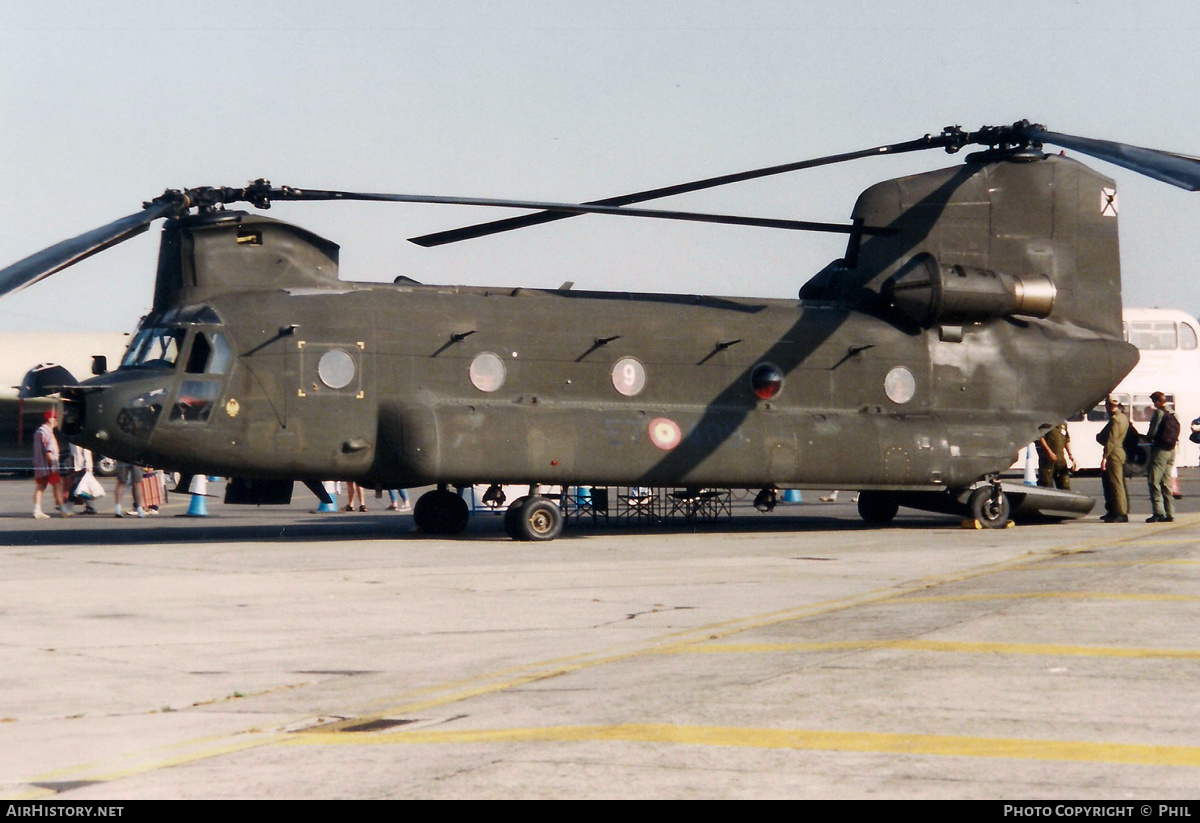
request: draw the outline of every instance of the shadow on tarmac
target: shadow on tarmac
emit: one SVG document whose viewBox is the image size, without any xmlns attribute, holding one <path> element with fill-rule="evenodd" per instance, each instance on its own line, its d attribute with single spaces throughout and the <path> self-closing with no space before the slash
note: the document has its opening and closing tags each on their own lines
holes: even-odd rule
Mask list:
<svg viewBox="0 0 1200 823">
<path fill-rule="evenodd" d="M 410 516 L 341 514 L 305 515 L 290 520 L 276 514 L 255 517 L 255 523 L 217 517 L 199 518 L 162 516 L 143 520 L 128 517 L 118 520 L 112 517 L 59 519 L 34 523 L 27 517 L 0 517 L 0 546 L 78 546 L 124 544 L 204 544 L 215 543 L 374 540 L 435 540 L 448 543 L 464 540 L 490 540 L 511 542 L 503 530 L 502 517 L 490 514 L 476 515 L 464 533 L 454 537 L 431 537 L 416 529 Z M 704 534 L 708 535 L 793 532 L 810 533 L 877 530 L 881 531 L 960 527 L 961 518 L 902 509 L 896 520 L 887 527 L 868 526 L 850 505 L 842 511 L 831 511 L 829 507 L 814 507 L 808 512 L 736 515 L 713 522 L 694 521 L 568 523 L 561 537 L 545 547 L 591 536 Z"/>
</svg>

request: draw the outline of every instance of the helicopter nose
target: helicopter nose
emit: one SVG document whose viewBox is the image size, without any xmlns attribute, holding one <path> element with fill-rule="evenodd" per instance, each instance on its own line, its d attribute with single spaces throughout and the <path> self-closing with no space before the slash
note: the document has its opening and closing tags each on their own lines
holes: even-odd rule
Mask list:
<svg viewBox="0 0 1200 823">
<path fill-rule="evenodd" d="M 62 417 L 60 429 L 65 436 L 72 437 L 79 436 L 84 430 L 85 406 L 83 393 L 80 389 L 70 388 L 62 391 Z"/>
<path fill-rule="evenodd" d="M 147 440 L 157 423 L 162 411 L 166 393 L 162 388 L 149 392 L 145 392 L 126 399 L 124 403 L 120 403 L 120 408 L 115 417 L 116 428 L 123 434 L 136 439 Z"/>
<path fill-rule="evenodd" d="M 115 427 L 112 415 L 106 414 L 113 393 L 110 387 L 91 386 L 84 388 L 72 388 L 62 393 L 62 418 L 60 429 L 65 436 L 75 443 L 111 456 L 109 450 L 111 434 Z"/>
<path fill-rule="evenodd" d="M 140 453 L 145 447 L 160 417 L 167 392 L 162 386 L 155 386 L 146 391 L 147 386 L 129 382 L 110 385 L 97 382 L 64 392 L 62 431 L 75 442 L 119 459 L 129 459 L 123 455 Z"/>
</svg>

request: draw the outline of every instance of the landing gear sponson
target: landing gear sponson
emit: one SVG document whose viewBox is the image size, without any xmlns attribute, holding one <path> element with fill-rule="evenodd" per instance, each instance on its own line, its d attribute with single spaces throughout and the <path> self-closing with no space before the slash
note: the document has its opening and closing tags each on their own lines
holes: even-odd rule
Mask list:
<svg viewBox="0 0 1200 823">
<path fill-rule="evenodd" d="M 1004 528 L 1011 517 L 1020 520 L 1070 519 L 1087 515 L 1095 505 L 1095 498 L 1074 492 L 1002 481 L 996 477 L 988 477 L 966 489 L 948 490 L 943 492 L 913 491 L 863 490 L 859 496 L 858 513 L 868 525 L 882 526 L 892 522 L 900 506 L 973 518 L 984 528 Z"/>
</svg>

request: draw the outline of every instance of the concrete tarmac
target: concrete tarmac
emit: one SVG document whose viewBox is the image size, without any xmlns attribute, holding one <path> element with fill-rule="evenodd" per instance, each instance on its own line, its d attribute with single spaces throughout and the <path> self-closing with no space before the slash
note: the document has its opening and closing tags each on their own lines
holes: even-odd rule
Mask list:
<svg viewBox="0 0 1200 823">
<path fill-rule="evenodd" d="M 30 480 L 0 481 L 0 793 L 9 799 L 264 798 L 940 798 L 1161 800 L 1195 798 L 1200 780 L 1200 481 L 1186 471 L 1176 523 L 1149 525 L 1144 481 L 1130 481 L 1136 514 L 1129 525 L 1083 521 L 979 531 L 961 529 L 957 519 L 903 511 L 891 528 L 866 529 L 848 501 L 820 505 L 817 491 L 767 517 L 740 505 L 732 519 L 705 525 L 570 529 L 552 544 L 515 543 L 504 536 L 498 516 L 481 514 L 461 538 L 433 540 L 413 531 L 411 516 L 381 512 L 386 499 L 367 514 L 312 514 L 306 491 L 288 508 L 210 506 L 208 519 L 186 518 L 187 497 L 174 497 L 157 518 L 114 519 L 105 499 L 98 517 L 35 521 L 29 515 Z"/>
</svg>

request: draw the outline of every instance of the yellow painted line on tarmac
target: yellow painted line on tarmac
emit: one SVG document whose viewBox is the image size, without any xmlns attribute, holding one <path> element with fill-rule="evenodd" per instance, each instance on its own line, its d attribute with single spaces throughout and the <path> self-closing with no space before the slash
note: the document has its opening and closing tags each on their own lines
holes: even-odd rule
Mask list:
<svg viewBox="0 0 1200 823">
<path fill-rule="evenodd" d="M 1034 566 L 1025 567 L 1019 570 L 1028 571 L 1060 571 L 1064 569 L 1089 568 L 1137 567 L 1170 566 L 1174 565 L 1187 566 L 1200 566 L 1200 560 L 1170 559 L 1147 560 L 1111 561 L 1082 561 L 1065 558 L 1060 562 L 1050 561 Z"/>
<path fill-rule="evenodd" d="M 184 741 L 177 741 L 160 745 L 140 752 L 123 755 L 124 759 L 130 760 L 143 759 L 151 759 L 161 762 L 157 753 L 196 746 L 205 746 L 230 739 L 234 735 L 241 736 L 241 732 L 233 735 L 211 735 Z M 94 763 L 85 763 L 66 768 L 41 773 L 29 782 L 48 782 L 67 777 L 73 780 L 87 780 L 100 778 L 83 776 L 111 769 L 111 766 Z"/>
<path fill-rule="evenodd" d="M 226 738 L 227 742 L 170 757 L 144 762 L 113 770 L 103 771 L 90 778 L 84 777 L 79 779 L 91 779 L 106 782 L 175 766 L 182 765 L 223 755 L 275 744 L 285 740 L 287 736 L 282 734 L 265 734 L 263 735 L 248 735 L 243 739 Z"/>
<path fill-rule="evenodd" d="M 0 799 L 9 800 L 37 800 L 52 797 L 58 793 L 54 790 L 35 787 L 27 791 L 18 792 L 11 794 L 0 794 Z"/>
<path fill-rule="evenodd" d="M 621 742 L 755 748 L 1018 759 L 1053 761 L 1200 767 L 1200 747 L 938 735 L 675 725 L 667 724 L 618 724 L 467 730 L 460 731 L 422 730 L 381 734 L 293 735 L 283 745 L 389 745 L 578 742 Z"/>
<path fill-rule="evenodd" d="M 287 739 L 288 735 L 275 733 L 261 734 L 236 733 L 228 736 L 212 736 L 167 745 L 155 750 L 130 754 L 117 757 L 117 761 L 126 761 L 130 765 L 114 767 L 110 765 L 91 764 L 42 774 L 22 781 L 31 787 L 22 793 L 9 796 L 5 799 L 37 799 L 53 795 L 58 792 L 31 785 L 38 783 L 47 783 L 69 776 L 70 781 L 108 782 L 251 749 L 277 744 Z M 186 748 L 191 746 L 200 746 L 191 751 L 164 757 L 153 756 L 153 752 L 172 748 Z"/>
<path fill-rule="evenodd" d="M 833 651 L 901 650 L 975 654 L 1049 656 L 1148 659 L 1200 660 L 1200 650 L 1156 649 L 1148 648 L 1076 646 L 1070 645 L 916 640 L 907 639 L 884 641 L 835 641 L 804 643 L 752 643 L 748 644 L 726 643 L 696 645 L 677 649 L 676 654 L 736 654 L 803 653 Z"/>
<path fill-rule="evenodd" d="M 1084 591 L 1063 591 L 1059 592 L 1034 592 L 988 593 L 983 594 L 914 596 L 890 600 L 887 605 L 901 605 L 918 602 L 962 602 L 998 600 L 1043 599 L 1092 600 L 1122 600 L 1164 602 L 1200 602 L 1200 596 L 1193 595 L 1132 593 Z"/>
</svg>

